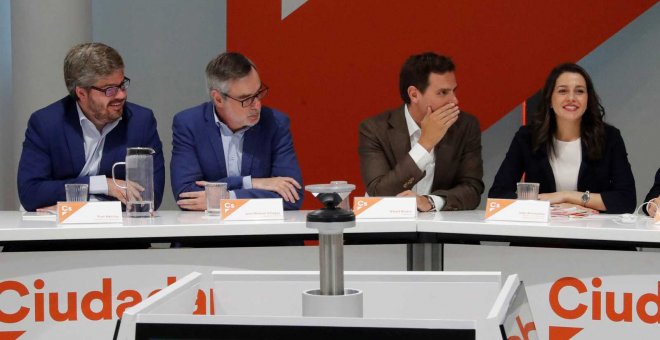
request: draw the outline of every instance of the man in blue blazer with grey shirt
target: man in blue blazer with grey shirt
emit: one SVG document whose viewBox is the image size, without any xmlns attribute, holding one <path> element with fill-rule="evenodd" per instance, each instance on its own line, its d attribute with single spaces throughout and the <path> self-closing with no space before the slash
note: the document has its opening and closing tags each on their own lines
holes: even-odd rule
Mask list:
<svg viewBox="0 0 660 340">
<path fill-rule="evenodd" d="M 172 188 L 178 205 L 185 210 L 206 210 L 205 182 L 226 182 L 231 198 L 283 198 L 284 210 L 300 209 L 303 197 L 301 172 L 294 149 L 287 116 L 276 110 L 262 106 L 262 100 L 269 90 L 261 81 L 255 65 L 240 53 L 229 52 L 221 54 L 209 62 L 206 69 L 206 75 L 211 101 L 188 109 L 176 114 L 173 123 L 173 149 L 170 167 Z"/>
<path fill-rule="evenodd" d="M 65 201 L 65 183 L 89 183 L 89 192 L 91 199 L 126 201 L 126 191 L 113 184 L 111 171 L 113 163 L 125 161 L 127 147 L 149 147 L 155 150 L 154 161 L 154 179 L 155 209 L 161 204 L 164 186 L 164 161 L 161 142 L 157 132 L 156 121 L 152 110 L 127 102 L 127 89 L 131 79 L 124 76 L 124 63 L 118 52 L 109 46 L 99 43 L 84 43 L 73 47 L 64 59 L 64 76 L 69 95 L 58 101 L 33 113 L 29 119 L 18 169 L 17 179 L 20 202 L 26 210 L 48 209 L 59 201 Z M 125 185 L 125 172 L 123 167 L 119 167 L 116 173 L 119 185 Z"/>
</svg>

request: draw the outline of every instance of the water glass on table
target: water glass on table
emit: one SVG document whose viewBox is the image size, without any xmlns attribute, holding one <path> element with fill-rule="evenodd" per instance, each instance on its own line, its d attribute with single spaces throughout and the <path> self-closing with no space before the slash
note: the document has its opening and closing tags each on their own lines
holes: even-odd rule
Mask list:
<svg viewBox="0 0 660 340">
<path fill-rule="evenodd" d="M 220 215 L 220 199 L 229 199 L 229 194 L 227 188 L 227 183 L 217 182 L 208 182 L 205 186 L 205 193 L 207 206 L 206 213 L 209 215 Z"/>
<path fill-rule="evenodd" d="M 517 184 L 517 200 L 538 200 L 539 188 L 539 183 L 533 183 L 521 182 Z"/>
<path fill-rule="evenodd" d="M 88 184 L 65 184 L 66 202 L 79 202 L 88 200 Z"/>
</svg>

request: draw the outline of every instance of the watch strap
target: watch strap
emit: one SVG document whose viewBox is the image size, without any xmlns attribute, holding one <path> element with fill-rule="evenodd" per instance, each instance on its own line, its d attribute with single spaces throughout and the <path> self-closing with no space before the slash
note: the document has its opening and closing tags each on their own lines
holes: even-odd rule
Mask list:
<svg viewBox="0 0 660 340">
<path fill-rule="evenodd" d="M 434 201 L 432 197 L 428 195 L 424 195 L 424 197 L 426 197 L 429 202 L 430 206 L 431 204 L 431 209 L 428 211 L 434 211 L 436 210 L 436 206 Z"/>
<path fill-rule="evenodd" d="M 590 191 L 588 190 L 586 191 L 585 191 L 581 197 L 583 207 L 584 205 L 585 207 L 590 199 Z"/>
</svg>

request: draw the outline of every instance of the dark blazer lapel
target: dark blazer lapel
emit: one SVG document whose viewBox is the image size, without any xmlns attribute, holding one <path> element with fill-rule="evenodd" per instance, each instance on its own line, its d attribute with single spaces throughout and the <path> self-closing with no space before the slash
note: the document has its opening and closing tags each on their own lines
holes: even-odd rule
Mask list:
<svg viewBox="0 0 660 340">
<path fill-rule="evenodd" d="M 549 161 L 550 156 L 547 150 L 542 149 L 538 151 L 541 155 L 540 159 L 543 173 L 545 178 L 547 178 L 548 188 L 549 188 L 548 192 L 556 192 L 556 183 L 553 171 Z"/>
<path fill-rule="evenodd" d="M 585 144 L 581 141 L 581 162 L 578 174 L 577 187 L 578 185 L 578 191 L 591 190 L 588 188 L 584 188 L 581 186 L 583 186 L 585 182 L 585 178 L 584 178 L 589 171 L 589 162 L 587 158 L 587 152 Z"/>
<path fill-rule="evenodd" d="M 85 164 L 84 139 L 75 101 L 71 97 L 67 101 L 65 115 L 64 133 L 71 158 L 71 163 L 73 166 L 74 172 L 79 173 L 83 168 Z"/>
<path fill-rule="evenodd" d="M 261 139 L 261 135 L 259 132 L 261 129 L 261 124 L 257 124 L 249 129 L 245 132 L 243 143 L 242 159 L 241 170 L 241 175 L 247 176 L 253 173 L 252 169 L 252 165 L 255 155 L 259 149 L 258 147 Z"/>
<path fill-rule="evenodd" d="M 219 171 L 218 178 L 227 177 L 227 170 L 225 161 L 224 156 L 224 146 L 222 145 L 222 141 L 219 128 L 216 123 L 214 116 L 213 103 L 209 102 L 205 107 L 204 116 L 205 122 L 206 134 L 209 139 L 209 143 L 211 144 L 214 156 L 219 167 Z"/>
<path fill-rule="evenodd" d="M 402 106 L 391 112 L 388 122 L 391 128 L 387 132 L 390 143 L 391 151 L 395 158 L 395 163 L 401 163 L 411 149 L 410 137 L 405 117 L 404 107 Z"/>
<path fill-rule="evenodd" d="M 434 146 L 433 151 L 435 158 L 435 178 L 442 177 L 440 174 L 445 171 L 447 166 L 456 166 L 452 164 L 448 164 L 453 157 L 453 153 L 462 149 L 462 145 L 458 145 L 459 141 L 464 138 L 456 138 L 457 135 L 465 134 L 465 129 L 457 124 L 455 124 L 448 129 L 444 137 Z M 434 178 L 434 187 L 436 184 Z"/>
<path fill-rule="evenodd" d="M 451 161 L 455 158 L 456 153 L 464 148 L 463 145 L 458 144 L 465 139 L 459 135 L 467 133 L 463 127 L 464 125 L 455 124 L 448 129 L 445 135 L 433 148 L 433 153 L 435 158 L 434 175 L 432 183 L 432 189 L 440 187 L 441 183 L 448 181 L 448 173 L 453 173 L 455 167 L 459 167 L 460 163 Z M 456 138 L 457 134 L 461 137 Z"/>
</svg>

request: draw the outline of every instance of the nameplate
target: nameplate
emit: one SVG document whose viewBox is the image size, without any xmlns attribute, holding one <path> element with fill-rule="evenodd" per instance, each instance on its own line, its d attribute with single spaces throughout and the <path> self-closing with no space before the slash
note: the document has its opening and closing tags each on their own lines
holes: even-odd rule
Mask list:
<svg viewBox="0 0 660 340">
<path fill-rule="evenodd" d="M 283 200 L 280 198 L 274 198 L 270 199 L 220 199 L 221 214 L 221 218 L 228 221 L 237 220 L 280 220 L 284 218 L 283 211 Z"/>
<path fill-rule="evenodd" d="M 118 201 L 101 201 L 97 202 L 57 202 L 57 220 L 58 224 L 85 224 L 108 223 L 122 223 L 122 214 L 121 203 Z"/>
<path fill-rule="evenodd" d="M 506 221 L 529 222 L 549 222 L 550 218 L 550 201 L 528 200 L 500 199 L 492 199 L 488 198 L 486 204 L 486 208 L 485 221 Z"/>
<path fill-rule="evenodd" d="M 356 197 L 354 200 L 354 204 L 353 211 L 357 219 L 371 219 L 394 218 L 415 218 L 417 213 L 416 197 Z"/>
</svg>

